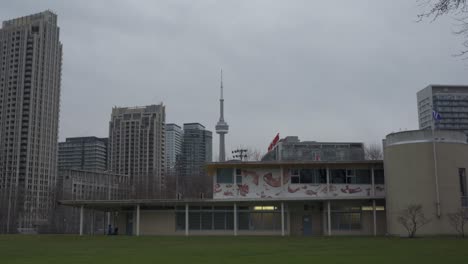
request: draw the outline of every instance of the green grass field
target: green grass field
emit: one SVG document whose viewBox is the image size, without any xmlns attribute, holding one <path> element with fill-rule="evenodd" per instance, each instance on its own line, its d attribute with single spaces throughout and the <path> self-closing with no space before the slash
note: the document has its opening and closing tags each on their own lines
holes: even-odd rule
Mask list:
<svg viewBox="0 0 468 264">
<path fill-rule="evenodd" d="M 117 237 L 93 236 L 83 237 L 62 235 L 50 236 L 37 236 L 3 235 L 0 239 L 0 263 L 5 264 L 34 263 L 62 264 L 83 263 L 139 264 L 148 263 L 217 263 L 221 264 L 238 263 L 311 263 L 318 261 L 325 263 L 426 263 L 436 263 L 440 264 L 457 263 L 468 263 L 468 239 L 450 238 L 425 238 L 409 239 L 387 238 L 350 237 L 314 238 L 286 237 L 134 237 L 121 236 Z"/>
</svg>

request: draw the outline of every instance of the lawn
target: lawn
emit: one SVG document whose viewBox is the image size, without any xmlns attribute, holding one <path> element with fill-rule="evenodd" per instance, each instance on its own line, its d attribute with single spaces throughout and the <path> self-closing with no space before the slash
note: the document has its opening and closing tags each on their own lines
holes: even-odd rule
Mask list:
<svg viewBox="0 0 468 264">
<path fill-rule="evenodd" d="M 155 263 L 216 263 L 220 264 L 237 263 L 313 263 L 317 261 L 324 263 L 426 263 L 436 263 L 440 264 L 457 263 L 468 263 L 468 239 L 450 238 L 446 237 L 409 239 L 391 238 L 347 237 L 317 238 L 285 237 L 143 237 L 69 236 L 65 235 L 43 236 L 0 235 L 0 263 L 5 264 L 42 263 L 55 264 L 91 263 L 132 264 Z"/>
</svg>

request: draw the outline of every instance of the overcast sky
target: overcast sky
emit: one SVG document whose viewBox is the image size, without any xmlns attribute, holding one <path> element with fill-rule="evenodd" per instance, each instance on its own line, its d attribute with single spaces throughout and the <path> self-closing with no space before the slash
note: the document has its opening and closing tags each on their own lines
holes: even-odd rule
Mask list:
<svg viewBox="0 0 468 264">
<path fill-rule="evenodd" d="M 60 127 L 60 139 L 77 136 L 94 136 L 107 137 L 112 106 L 135 106 L 165 103 L 167 123 L 200 122 L 212 131 L 219 117 L 219 72 L 223 67 L 225 94 L 225 118 L 231 128 L 227 137 L 227 150 L 242 145 L 264 150 L 278 131 L 282 137 L 296 134 L 301 140 L 379 142 L 386 134 L 406 129 L 417 129 L 416 92 L 430 84 L 468 84 L 468 62 L 452 56 L 460 50 L 462 39 L 452 34 L 454 21 L 446 17 L 434 22 L 415 23 L 420 8 L 416 0 L 269 1 L 173 1 L 92 1 L 0 0 L 0 19 L 5 20 L 49 9 L 57 13 L 64 50 Z M 214 157 L 217 157 L 218 136 L 213 139 Z"/>
</svg>

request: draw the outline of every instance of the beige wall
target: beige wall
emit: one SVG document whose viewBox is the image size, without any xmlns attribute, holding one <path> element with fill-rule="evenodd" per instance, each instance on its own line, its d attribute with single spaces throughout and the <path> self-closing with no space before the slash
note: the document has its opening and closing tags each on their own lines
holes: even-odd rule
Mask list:
<svg viewBox="0 0 468 264">
<path fill-rule="evenodd" d="M 175 211 L 141 211 L 140 220 L 140 235 L 174 235 L 176 230 L 175 223 Z"/>
<path fill-rule="evenodd" d="M 387 195 L 386 200 L 388 233 L 395 235 L 401 235 L 406 236 L 407 232 L 397 221 L 400 212 L 410 204 L 422 204 L 425 216 L 431 219 L 430 223 L 420 229 L 418 233 L 422 235 L 445 234 L 456 234 L 455 230 L 449 225 L 447 214 L 454 212 L 461 207 L 461 198 L 458 172 L 458 168 L 468 168 L 468 145 L 457 143 L 436 143 L 436 147 L 441 208 L 441 217 L 438 218 L 436 212 L 436 191 L 433 156 L 433 144 L 430 142 L 423 142 L 419 143 L 410 143 L 387 146 L 384 151 L 385 163 L 384 161 Z"/>
</svg>

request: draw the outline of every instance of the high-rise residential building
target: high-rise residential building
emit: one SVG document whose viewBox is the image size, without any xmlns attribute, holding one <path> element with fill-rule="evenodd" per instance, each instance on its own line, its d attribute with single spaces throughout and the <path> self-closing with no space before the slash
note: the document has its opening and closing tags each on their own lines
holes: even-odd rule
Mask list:
<svg viewBox="0 0 468 264">
<path fill-rule="evenodd" d="M 417 93 L 419 129 L 430 129 L 434 128 L 438 130 L 454 130 L 461 131 L 468 135 L 468 86 L 454 85 L 429 85 L 429 86 L 421 90 Z M 432 113 L 433 109 L 441 115 L 440 120 L 434 121 Z"/>
<path fill-rule="evenodd" d="M 57 15 L 49 11 L 9 20 L 4 21 L 0 30 L 0 212 L 0 232 L 16 232 L 36 229 L 48 223 L 50 216 L 57 174 L 57 155 L 62 56 L 62 45 L 59 39 L 59 28 L 57 24 Z"/>
<path fill-rule="evenodd" d="M 166 124 L 165 129 L 165 141 L 166 145 L 165 149 L 166 153 L 166 167 L 168 172 L 175 169 L 177 157 L 181 155 L 182 151 L 183 131 L 181 127 L 175 124 Z"/>
<path fill-rule="evenodd" d="M 59 142 L 58 155 L 58 169 L 61 170 L 74 169 L 96 171 L 103 171 L 107 170 L 107 144 L 108 140 L 107 138 L 89 137 L 74 137 L 72 138 L 67 138 L 65 142 Z"/>
<path fill-rule="evenodd" d="M 182 171 L 183 169 L 182 175 L 198 175 L 204 172 L 204 166 L 206 162 L 212 162 L 212 131 L 206 130 L 204 126 L 198 123 L 185 123 L 183 127 L 184 132 L 183 139 L 181 161 Z"/>
<path fill-rule="evenodd" d="M 113 173 L 128 175 L 134 188 L 133 195 L 139 198 L 155 198 L 162 194 L 165 182 L 165 107 L 162 103 L 159 105 L 152 105 L 140 107 L 115 107 L 112 111 L 109 132 L 109 168 Z"/>
</svg>

